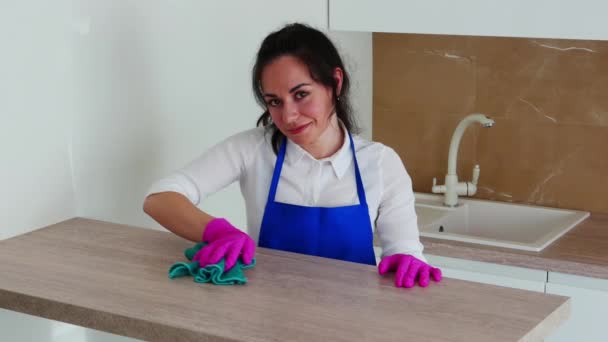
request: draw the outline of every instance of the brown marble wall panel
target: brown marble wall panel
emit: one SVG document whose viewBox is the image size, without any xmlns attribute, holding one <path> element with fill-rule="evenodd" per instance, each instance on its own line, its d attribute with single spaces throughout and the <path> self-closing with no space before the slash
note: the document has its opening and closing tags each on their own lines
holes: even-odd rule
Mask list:
<svg viewBox="0 0 608 342">
<path fill-rule="evenodd" d="M 470 125 L 461 142 L 458 159 L 458 173 L 461 180 L 470 180 L 473 164 L 480 163 L 481 173 L 476 197 L 495 200 L 608 213 L 608 103 L 608 42 L 515 38 L 374 33 L 373 37 L 374 57 L 373 138 L 392 147 L 398 152 L 413 180 L 415 191 L 430 192 L 433 176 L 442 184 L 446 171 L 450 139 L 458 121 L 470 113 L 481 112 L 495 119 L 496 125 L 490 129 Z"/>
</svg>

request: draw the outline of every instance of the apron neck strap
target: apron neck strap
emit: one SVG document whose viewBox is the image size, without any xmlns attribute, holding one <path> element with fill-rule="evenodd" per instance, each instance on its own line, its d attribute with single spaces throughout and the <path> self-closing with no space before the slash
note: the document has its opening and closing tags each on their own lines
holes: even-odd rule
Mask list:
<svg viewBox="0 0 608 342">
<path fill-rule="evenodd" d="M 279 179 L 281 172 L 286 150 L 287 138 L 283 137 L 279 150 L 275 164 L 273 175 L 268 197 L 268 201 L 274 202 Z"/>
<path fill-rule="evenodd" d="M 354 143 L 352 136 L 350 132 L 348 132 L 349 137 L 350 141 L 350 146 L 352 153 L 355 170 L 356 182 L 358 195 L 360 204 L 363 205 L 367 206 L 367 204 L 366 197 L 358 163 L 355 150 Z"/>
</svg>

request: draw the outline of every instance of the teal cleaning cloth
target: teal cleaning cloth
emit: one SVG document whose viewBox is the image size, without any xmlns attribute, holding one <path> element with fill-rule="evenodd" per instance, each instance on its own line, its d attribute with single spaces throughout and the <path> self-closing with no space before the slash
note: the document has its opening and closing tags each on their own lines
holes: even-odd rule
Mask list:
<svg viewBox="0 0 608 342">
<path fill-rule="evenodd" d="M 227 272 L 224 272 L 224 259 L 220 260 L 217 264 L 208 265 L 202 268 L 199 267 L 198 261 L 191 262 L 177 262 L 170 267 L 169 272 L 169 279 L 185 276 L 193 276 L 196 283 L 212 283 L 218 285 L 226 285 L 243 284 L 247 283 L 247 279 L 244 274 L 243 270 L 255 266 L 256 261 L 254 257 L 250 265 L 244 265 L 239 257 L 235 266 Z M 197 243 L 194 247 L 186 249 L 184 252 L 185 257 L 190 261 L 193 257 L 205 244 L 203 243 Z"/>
</svg>

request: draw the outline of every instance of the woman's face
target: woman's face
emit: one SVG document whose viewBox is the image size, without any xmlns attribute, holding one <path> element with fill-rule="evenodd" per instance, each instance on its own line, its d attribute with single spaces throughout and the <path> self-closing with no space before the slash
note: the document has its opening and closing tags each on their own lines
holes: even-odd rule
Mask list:
<svg viewBox="0 0 608 342">
<path fill-rule="evenodd" d="M 289 56 L 282 56 L 273 61 L 264 68 L 261 77 L 262 92 L 268 109 L 274 123 L 281 132 L 295 143 L 302 146 L 313 144 L 318 141 L 320 136 L 328 129 L 331 117 L 334 111 L 332 89 L 312 79 L 308 67 L 295 57 Z M 338 84 L 341 85 L 341 70 L 337 69 Z"/>
</svg>

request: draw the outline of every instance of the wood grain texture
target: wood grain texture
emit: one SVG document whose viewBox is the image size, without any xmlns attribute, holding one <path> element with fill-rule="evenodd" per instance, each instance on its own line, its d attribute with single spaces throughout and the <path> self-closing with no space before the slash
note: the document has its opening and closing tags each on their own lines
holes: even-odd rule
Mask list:
<svg viewBox="0 0 608 342">
<path fill-rule="evenodd" d="M 75 218 L 20 236 L 0 242 L 0 307 L 109 332 L 147 340 L 162 341 L 388 341 L 415 339 L 419 341 L 517 341 L 540 340 L 568 317 L 570 303 L 569 298 L 450 279 L 426 288 L 403 289 L 395 288 L 391 277 L 379 277 L 375 267 L 260 248 L 257 253 L 258 266 L 245 272 L 250 282 L 243 286 L 218 286 L 194 283 L 191 278 L 168 279 L 167 270 L 175 262 L 184 259 L 183 250 L 192 244 L 167 232 L 127 226 L 80 218 Z"/>
<path fill-rule="evenodd" d="M 608 279 L 608 214 L 591 214 L 591 216 L 556 241 L 540 252 L 521 251 L 505 248 L 485 246 L 462 242 L 425 238 L 420 238 L 425 248 L 425 253 L 436 255 L 515 266 L 559 272 L 604 279 Z"/>
</svg>

